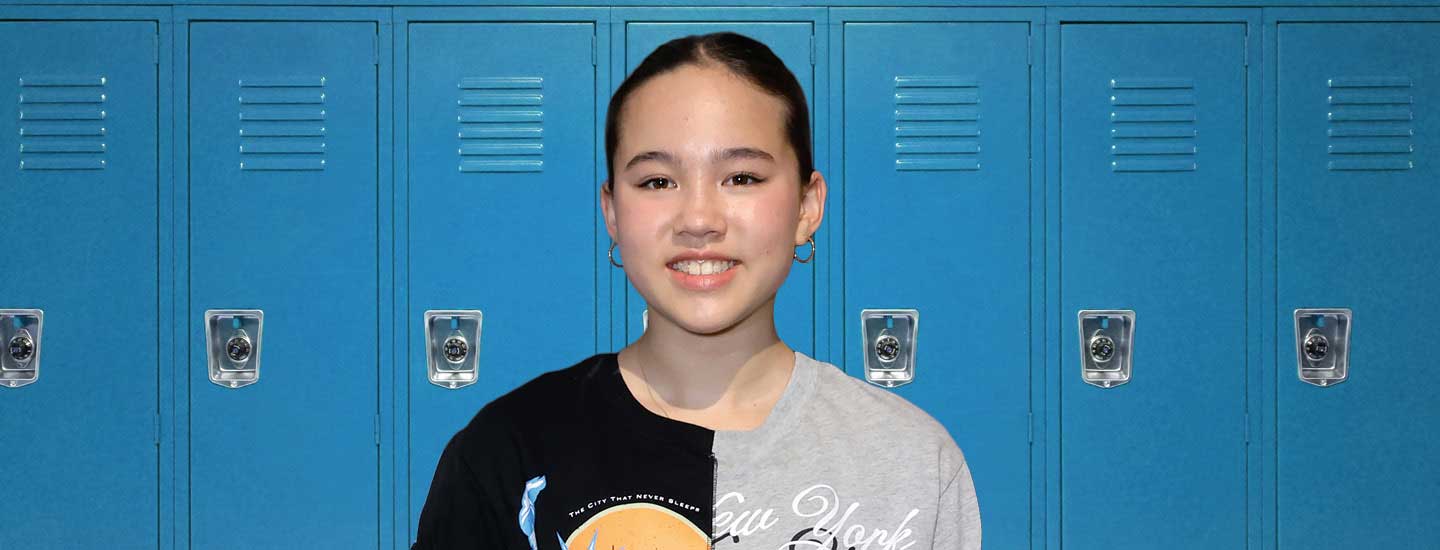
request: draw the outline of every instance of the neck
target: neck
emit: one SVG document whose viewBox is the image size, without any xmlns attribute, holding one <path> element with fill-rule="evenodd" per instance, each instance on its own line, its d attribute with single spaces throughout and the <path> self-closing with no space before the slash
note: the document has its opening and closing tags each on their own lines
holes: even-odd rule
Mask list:
<svg viewBox="0 0 1440 550">
<path fill-rule="evenodd" d="M 739 415 L 766 415 L 782 393 L 790 377 L 795 353 L 778 338 L 773 321 L 773 298 L 748 318 L 725 330 L 711 334 L 695 334 L 652 311 L 644 334 L 621 352 L 621 364 L 642 379 L 672 413 L 678 415 L 732 417 Z"/>
</svg>

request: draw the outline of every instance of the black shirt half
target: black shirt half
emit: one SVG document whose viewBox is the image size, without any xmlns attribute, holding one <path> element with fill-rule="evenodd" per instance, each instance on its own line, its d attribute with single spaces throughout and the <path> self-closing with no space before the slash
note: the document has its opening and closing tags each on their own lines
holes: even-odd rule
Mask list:
<svg viewBox="0 0 1440 550">
<path fill-rule="evenodd" d="M 485 405 L 448 443 L 440 459 L 421 515 L 414 549 L 539 550 L 588 549 L 599 531 L 606 533 L 606 540 L 626 540 L 629 550 L 697 550 L 709 547 L 715 487 L 714 431 L 659 416 L 645 409 L 630 393 L 620 375 L 616 353 L 597 354 L 570 367 L 546 373 Z"/>
</svg>

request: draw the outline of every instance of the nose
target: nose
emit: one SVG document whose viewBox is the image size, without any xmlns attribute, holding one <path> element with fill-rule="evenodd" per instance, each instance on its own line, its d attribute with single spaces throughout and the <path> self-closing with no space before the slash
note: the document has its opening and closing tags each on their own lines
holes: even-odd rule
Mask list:
<svg viewBox="0 0 1440 550">
<path fill-rule="evenodd" d="M 676 225 L 676 232 L 681 241 L 680 245 L 698 247 L 722 237 L 726 229 L 724 202 L 717 185 L 693 184 L 686 187 Z M 702 178 L 694 181 L 707 181 Z"/>
</svg>

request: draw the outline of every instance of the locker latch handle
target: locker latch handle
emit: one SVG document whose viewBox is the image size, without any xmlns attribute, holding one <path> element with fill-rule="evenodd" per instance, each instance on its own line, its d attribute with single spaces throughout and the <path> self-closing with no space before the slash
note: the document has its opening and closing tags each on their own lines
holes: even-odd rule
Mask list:
<svg viewBox="0 0 1440 550">
<path fill-rule="evenodd" d="M 918 309 L 863 309 L 861 313 L 862 344 L 865 370 L 864 379 L 877 386 L 892 388 L 911 383 L 915 378 L 916 345 L 918 333 Z"/>
<path fill-rule="evenodd" d="M 236 389 L 254 384 L 259 381 L 263 320 L 263 311 L 258 309 L 218 309 L 205 311 L 205 323 L 207 347 L 207 366 L 210 382 L 229 389 Z"/>
<path fill-rule="evenodd" d="M 39 378 L 43 311 L 38 309 L 0 309 L 0 341 L 5 347 L 0 353 L 0 387 L 18 388 L 36 382 Z"/>
<path fill-rule="evenodd" d="M 478 376 L 478 363 L 483 315 L 480 310 L 431 310 L 424 312 L 425 340 L 427 344 L 427 377 L 432 384 L 448 389 L 458 389 L 476 383 Z"/>
<path fill-rule="evenodd" d="M 1102 388 L 1112 388 L 1130 382 L 1133 362 L 1133 339 L 1136 316 L 1134 310 L 1080 310 L 1078 316 L 1082 379 L 1087 384 Z"/>
<path fill-rule="evenodd" d="M 1303 308 L 1294 310 L 1295 331 L 1297 358 L 1297 376 L 1303 382 L 1317 386 L 1326 387 L 1345 381 L 1348 377 L 1348 354 L 1350 346 L 1350 330 L 1353 317 L 1350 308 Z"/>
</svg>

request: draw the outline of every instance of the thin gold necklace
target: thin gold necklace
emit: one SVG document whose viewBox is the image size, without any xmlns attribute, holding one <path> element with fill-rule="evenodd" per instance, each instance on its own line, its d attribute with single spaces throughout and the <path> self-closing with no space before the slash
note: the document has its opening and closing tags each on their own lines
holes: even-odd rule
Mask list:
<svg viewBox="0 0 1440 550">
<path fill-rule="evenodd" d="M 663 403 L 658 398 L 653 390 L 653 388 L 648 380 L 648 375 L 646 371 L 644 362 L 640 362 L 642 373 L 642 377 L 646 384 L 648 392 L 652 399 L 661 409 L 664 416 L 668 419 L 673 419 L 669 414 Z"/>
</svg>

